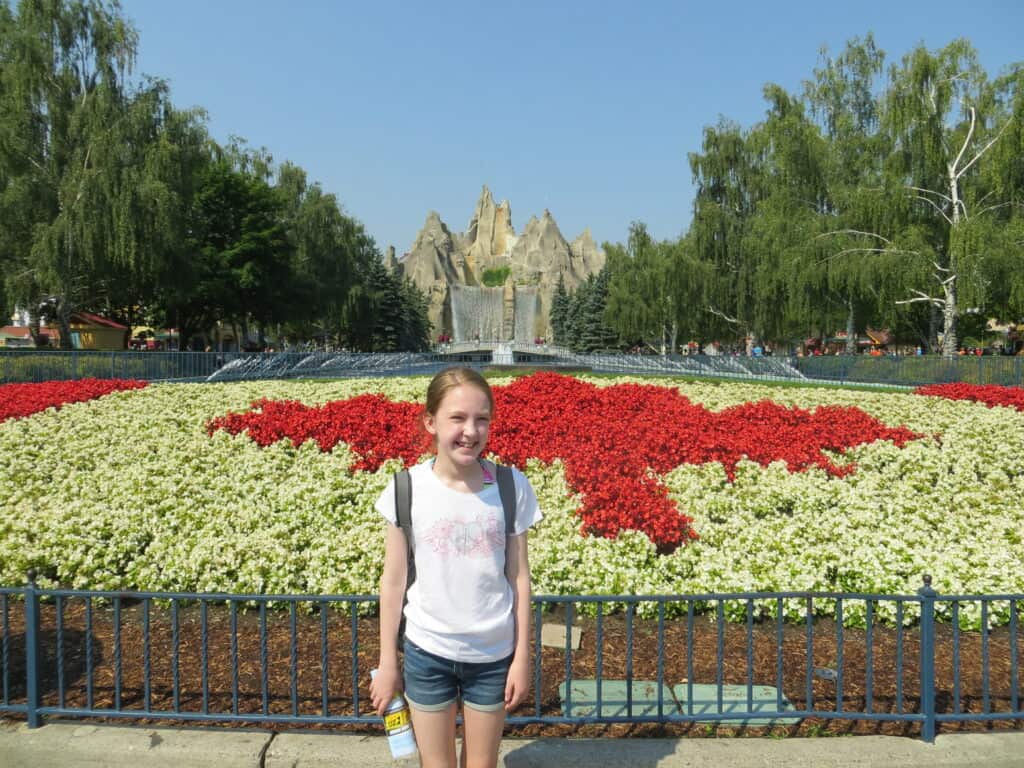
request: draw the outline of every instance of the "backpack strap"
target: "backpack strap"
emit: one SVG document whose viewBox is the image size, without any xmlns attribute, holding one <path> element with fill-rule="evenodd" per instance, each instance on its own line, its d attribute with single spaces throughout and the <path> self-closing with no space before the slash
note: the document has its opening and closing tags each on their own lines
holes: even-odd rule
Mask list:
<svg viewBox="0 0 1024 768">
<path fill-rule="evenodd" d="M 415 562 L 412 541 L 411 499 L 412 493 L 411 478 L 408 470 L 402 470 L 394 474 L 396 518 L 398 526 L 404 534 L 407 546 L 407 580 L 406 591 L 416 578 Z"/>
<path fill-rule="evenodd" d="M 513 470 L 507 466 L 495 464 L 499 493 L 505 517 L 505 535 L 511 535 L 515 534 L 516 508 L 516 497 Z"/>
</svg>

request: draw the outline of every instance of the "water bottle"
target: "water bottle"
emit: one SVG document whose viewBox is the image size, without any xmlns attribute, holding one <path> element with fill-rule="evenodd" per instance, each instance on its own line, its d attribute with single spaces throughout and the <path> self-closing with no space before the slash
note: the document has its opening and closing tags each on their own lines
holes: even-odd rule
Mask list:
<svg viewBox="0 0 1024 768">
<path fill-rule="evenodd" d="M 394 759 L 401 759 L 417 755 L 417 749 L 408 706 L 402 694 L 397 692 L 385 711 L 383 719 L 391 753 Z M 370 672 L 372 681 L 378 670 L 374 669 Z"/>
</svg>

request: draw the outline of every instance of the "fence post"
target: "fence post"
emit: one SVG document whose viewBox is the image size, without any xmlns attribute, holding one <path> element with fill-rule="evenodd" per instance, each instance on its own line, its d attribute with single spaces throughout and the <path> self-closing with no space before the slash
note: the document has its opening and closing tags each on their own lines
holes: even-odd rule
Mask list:
<svg viewBox="0 0 1024 768">
<path fill-rule="evenodd" d="M 38 728 L 41 724 L 41 719 L 38 713 L 40 702 L 40 682 L 39 655 L 40 637 L 39 596 L 35 582 L 36 576 L 36 569 L 29 569 L 27 573 L 28 584 L 25 591 L 25 642 L 27 723 L 29 728 Z"/>
<path fill-rule="evenodd" d="M 920 640 L 920 684 L 921 712 L 925 717 L 922 727 L 922 740 L 927 743 L 934 743 L 936 734 L 935 689 L 935 601 L 936 593 L 931 585 L 932 579 L 931 575 L 923 575 L 924 586 L 917 591 L 921 601 Z"/>
</svg>

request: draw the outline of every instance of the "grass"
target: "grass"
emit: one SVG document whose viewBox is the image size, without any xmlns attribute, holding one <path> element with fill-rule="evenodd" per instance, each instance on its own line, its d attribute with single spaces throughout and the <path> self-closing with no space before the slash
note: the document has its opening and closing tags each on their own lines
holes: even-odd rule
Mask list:
<svg viewBox="0 0 1024 768">
<path fill-rule="evenodd" d="M 511 268 L 506 266 L 496 268 L 486 269 L 483 271 L 482 280 L 485 287 L 498 287 L 502 286 L 511 272 Z"/>
</svg>

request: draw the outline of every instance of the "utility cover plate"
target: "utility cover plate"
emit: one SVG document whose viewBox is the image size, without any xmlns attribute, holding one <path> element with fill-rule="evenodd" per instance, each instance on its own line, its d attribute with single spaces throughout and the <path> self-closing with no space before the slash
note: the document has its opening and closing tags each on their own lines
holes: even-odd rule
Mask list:
<svg viewBox="0 0 1024 768">
<path fill-rule="evenodd" d="M 597 679 L 573 679 L 571 691 L 571 706 L 566 705 L 566 685 L 564 681 L 559 685 L 559 694 L 562 705 L 563 716 L 572 717 L 603 717 L 658 716 L 658 683 L 654 681 L 642 681 L 634 680 L 632 684 L 632 711 L 628 708 L 627 695 L 629 688 L 625 680 L 602 680 L 600 711 L 598 707 L 597 688 Z M 678 713 L 678 708 L 668 685 L 661 685 L 662 705 L 663 715 L 674 715 Z"/>
<path fill-rule="evenodd" d="M 736 725 L 757 726 L 794 724 L 800 722 L 800 717 L 741 717 L 734 719 L 710 720 L 702 720 L 700 714 L 718 714 L 718 686 L 714 684 L 695 684 L 691 686 L 684 684 L 677 685 L 672 688 L 674 698 L 678 701 L 679 711 L 684 716 L 691 714 L 687 704 L 689 688 L 692 688 L 692 714 L 698 722 L 718 723 Z M 722 713 L 748 713 L 790 711 L 795 709 L 789 700 L 782 696 L 780 707 L 776 687 L 756 684 L 752 688 L 751 702 L 748 706 L 746 685 L 722 685 Z"/>
</svg>

